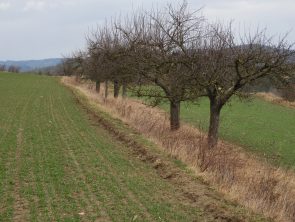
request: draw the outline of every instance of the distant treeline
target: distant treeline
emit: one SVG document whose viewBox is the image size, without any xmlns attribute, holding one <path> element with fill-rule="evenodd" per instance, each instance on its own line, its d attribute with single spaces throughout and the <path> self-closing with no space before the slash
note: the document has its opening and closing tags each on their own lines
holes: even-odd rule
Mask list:
<svg viewBox="0 0 295 222">
<path fill-rule="evenodd" d="M 13 65 L 8 66 L 4 65 L 0 65 L 0 72 L 5 72 L 5 71 L 9 72 L 18 73 L 20 72 L 20 67 Z"/>
<path fill-rule="evenodd" d="M 44 68 L 35 69 L 30 72 L 35 73 L 41 75 L 57 76 L 61 76 L 65 75 L 65 73 L 63 69 L 63 64 L 58 64 L 58 65 L 46 67 Z"/>
</svg>

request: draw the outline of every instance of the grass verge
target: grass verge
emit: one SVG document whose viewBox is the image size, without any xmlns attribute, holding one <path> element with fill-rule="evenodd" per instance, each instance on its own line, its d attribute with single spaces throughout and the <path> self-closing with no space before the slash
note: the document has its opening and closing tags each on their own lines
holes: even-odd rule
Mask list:
<svg viewBox="0 0 295 222">
<path fill-rule="evenodd" d="M 196 129 L 188 125 L 183 124 L 181 130 L 174 132 L 169 131 L 169 120 L 165 111 L 145 106 L 141 102 L 130 99 L 117 99 L 109 98 L 105 100 L 102 95 L 98 95 L 93 89 L 93 84 L 89 83 L 77 83 L 70 79 L 63 79 L 66 85 L 70 85 L 82 93 L 101 109 L 118 118 L 134 128 L 155 143 L 167 153 L 189 165 L 196 173 L 212 184 L 221 191 L 240 203 L 249 207 L 256 211 L 271 217 L 279 221 L 294 221 L 295 217 L 294 204 L 295 193 L 294 192 L 295 176 L 292 170 L 288 171 L 275 167 L 264 162 L 249 153 L 247 153 L 241 148 L 231 144 L 221 141 L 219 148 L 209 152 L 204 145 L 205 135 Z"/>
</svg>

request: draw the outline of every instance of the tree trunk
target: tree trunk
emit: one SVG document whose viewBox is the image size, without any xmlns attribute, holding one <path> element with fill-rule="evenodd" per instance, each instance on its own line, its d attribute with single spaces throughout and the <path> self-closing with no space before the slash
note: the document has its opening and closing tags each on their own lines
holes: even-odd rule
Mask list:
<svg viewBox="0 0 295 222">
<path fill-rule="evenodd" d="M 100 81 L 98 79 L 96 82 L 96 92 L 99 93 L 100 93 Z"/>
<path fill-rule="evenodd" d="M 122 88 L 122 97 L 125 98 L 127 94 L 127 84 L 125 83 L 123 83 Z"/>
<path fill-rule="evenodd" d="M 211 149 L 216 147 L 218 142 L 218 134 L 220 119 L 220 113 L 222 106 L 215 98 L 210 98 L 210 122 L 208 136 L 208 147 Z"/>
<path fill-rule="evenodd" d="M 105 83 L 105 100 L 108 96 L 108 80 L 106 80 Z"/>
<path fill-rule="evenodd" d="M 170 129 L 173 131 L 178 130 L 180 127 L 180 102 L 178 101 L 174 102 L 176 101 L 170 101 Z"/>
<path fill-rule="evenodd" d="M 120 89 L 120 85 L 118 81 L 115 80 L 114 83 L 114 98 L 118 98 Z"/>
</svg>

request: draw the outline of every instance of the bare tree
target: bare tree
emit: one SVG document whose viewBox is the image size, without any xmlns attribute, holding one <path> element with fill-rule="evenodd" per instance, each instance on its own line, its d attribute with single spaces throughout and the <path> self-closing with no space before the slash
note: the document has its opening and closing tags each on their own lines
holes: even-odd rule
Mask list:
<svg viewBox="0 0 295 222">
<path fill-rule="evenodd" d="M 187 59 L 185 55 L 189 53 L 191 40 L 197 41 L 200 36 L 202 23 L 205 19 L 196 12 L 188 12 L 186 2 L 184 2 L 176 8 L 169 4 L 166 11 L 159 11 L 155 10 L 147 14 L 141 14 L 134 16 L 133 21 L 127 28 L 121 28 L 121 29 L 133 50 L 131 54 L 133 63 L 132 67 L 139 76 L 138 81 L 139 86 L 136 88 L 138 96 L 144 96 L 152 99 L 155 105 L 167 99 L 170 103 L 170 122 L 171 130 L 177 130 L 180 126 L 180 102 L 191 99 L 188 89 L 190 75 L 187 73 L 191 71 L 184 65 L 184 61 Z"/>
<path fill-rule="evenodd" d="M 121 27 L 121 20 L 111 20 L 111 22 L 107 22 L 104 27 L 100 27 L 89 35 L 87 39 L 88 47 L 88 52 L 90 59 L 97 68 L 98 72 L 92 72 L 93 80 L 105 81 L 106 85 L 110 81 L 112 81 L 114 85 L 114 97 L 117 98 L 121 87 L 123 84 L 123 90 L 122 94 L 126 95 L 127 85 L 133 81 L 134 74 L 132 73 L 132 69 L 130 63 L 130 53 L 129 55 L 130 47 L 129 42 L 125 39 L 122 32 L 118 27 Z M 109 87 L 105 87 L 106 91 Z M 105 93 L 106 96 L 109 93 Z"/>
<path fill-rule="evenodd" d="M 216 25 L 210 25 L 208 35 L 203 44 L 200 56 L 202 61 L 201 72 L 199 67 L 198 72 L 195 72 L 196 80 L 204 86 L 204 93 L 206 93 L 210 101 L 210 123 L 208 135 L 208 144 L 211 148 L 216 147 L 218 139 L 218 131 L 220 120 L 220 113 L 222 108 L 230 99 L 234 95 L 241 96 L 241 90 L 246 86 L 253 83 L 263 78 L 268 78 L 283 83 L 288 82 L 294 71 L 294 65 L 290 62 L 290 58 L 295 54 L 292 49 L 292 45 L 287 42 L 285 37 L 276 41 L 273 37 L 268 37 L 265 30 L 258 30 L 254 33 L 241 34 L 237 37 L 230 24 L 226 26 L 218 24 Z"/>
<path fill-rule="evenodd" d="M 9 71 L 7 72 L 18 73 L 19 73 L 20 69 L 19 67 L 14 65 L 10 65 L 7 70 Z"/>
<path fill-rule="evenodd" d="M 279 90 L 280 93 L 282 97 L 283 98 L 288 101 L 291 102 L 295 102 L 295 85 L 293 84 L 288 84 L 288 85 L 280 89 Z"/>
<path fill-rule="evenodd" d="M 3 65 L 0 65 L 0 71 L 3 71 L 1 72 L 6 71 L 6 67 L 3 63 Z"/>
<path fill-rule="evenodd" d="M 247 87 L 262 79 L 274 81 L 286 84 L 294 72 L 294 66 L 289 58 L 295 54 L 291 46 L 284 37 L 276 42 L 274 38 L 268 37 L 265 30 L 257 30 L 257 32 L 237 35 L 233 30 L 231 25 L 213 24 L 208 24 L 198 11 L 190 12 L 185 1 L 176 8 L 169 4 L 165 10 L 153 10 L 148 13 L 138 13 L 126 19 L 124 23 L 119 20 L 111 22 L 93 32 L 87 40 L 88 48 L 86 55 L 74 56 L 74 64 L 79 64 L 79 69 L 74 68 L 75 72 L 81 72 L 96 82 L 98 92 L 100 82 L 104 81 L 106 85 L 104 94 L 107 98 L 109 81 L 114 82 L 114 98 L 118 96 L 121 85 L 123 85 L 123 95 L 126 95 L 127 84 L 131 85 L 138 96 L 144 96 L 150 98 L 155 105 L 168 100 L 170 104 L 170 125 L 172 131 L 180 128 L 180 105 L 182 101 L 196 100 L 203 95 L 210 99 L 210 123 L 208 135 L 208 144 L 211 148 L 216 147 L 218 140 L 218 132 L 222 107 L 229 101 L 232 96 L 245 94 Z"/>
<path fill-rule="evenodd" d="M 100 83 L 107 80 L 104 57 L 103 52 L 104 54 L 105 43 L 103 38 L 104 34 L 104 33 L 101 29 L 97 29 L 97 30 L 92 32 L 87 38 L 87 50 L 89 58 L 88 57 L 87 77 L 96 82 L 96 90 L 99 94 L 100 90 Z M 108 87 L 105 87 L 105 90 L 108 90 Z M 104 94 L 107 96 L 107 93 Z"/>
<path fill-rule="evenodd" d="M 81 77 L 86 74 L 85 73 L 86 63 L 85 65 L 86 57 L 86 53 L 80 50 L 75 52 L 70 57 L 64 58 L 62 62 L 62 66 L 63 74 L 67 76 L 75 76 L 80 78 Z"/>
<path fill-rule="evenodd" d="M 63 75 L 67 76 L 71 76 L 73 74 L 73 70 L 72 65 L 71 58 L 63 58 L 62 61 L 62 71 Z"/>
<path fill-rule="evenodd" d="M 88 50 L 87 55 L 85 58 L 84 65 L 84 74 L 86 78 L 90 79 L 95 82 L 95 89 L 97 93 L 100 93 L 100 85 L 103 78 L 102 77 L 102 73 L 100 70 L 100 62 L 99 57 L 92 52 L 93 51 Z"/>
</svg>

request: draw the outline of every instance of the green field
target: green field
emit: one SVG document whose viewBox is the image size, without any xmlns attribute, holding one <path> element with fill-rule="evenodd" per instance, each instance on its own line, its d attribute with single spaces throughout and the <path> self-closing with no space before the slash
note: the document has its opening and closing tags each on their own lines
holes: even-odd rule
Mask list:
<svg viewBox="0 0 295 222">
<path fill-rule="evenodd" d="M 226 140 L 242 146 L 246 147 L 252 151 L 256 151 L 261 154 L 265 154 L 276 162 L 288 166 L 295 167 L 295 109 L 285 107 L 273 104 L 257 98 L 252 98 L 251 100 L 245 101 L 241 101 L 238 99 L 234 99 L 222 109 L 221 120 L 220 137 Z M 209 119 L 209 101 L 206 99 L 201 99 L 197 104 L 183 103 L 181 109 L 181 119 L 184 121 L 207 131 Z M 162 107 L 168 111 L 169 105 L 165 103 Z"/>
<path fill-rule="evenodd" d="M 131 154 L 130 150 L 99 125 L 93 123 L 89 115 L 75 101 L 73 94 L 59 83 L 57 78 L 30 75 L 0 74 L 0 208 L 0 221 L 98 221 L 219 221 L 215 211 L 221 203 L 211 203 L 210 199 L 215 201 L 221 198 L 197 179 L 192 179 L 199 187 L 191 191 L 203 192 L 201 200 L 207 196 L 208 201 L 192 201 L 184 192 L 182 188 L 159 176 L 154 167 Z M 222 212 L 230 211 L 232 215 L 244 214 L 240 207 L 222 201 Z M 181 186 L 185 185 L 180 181 Z"/>
</svg>

